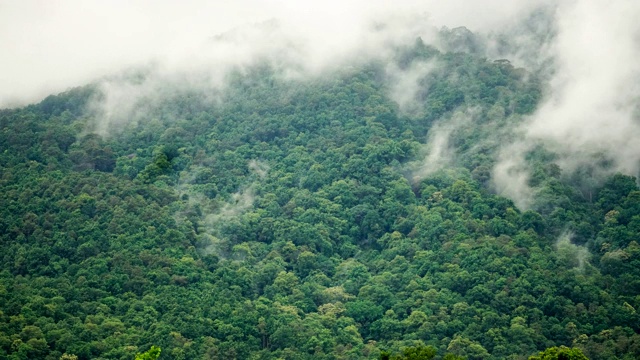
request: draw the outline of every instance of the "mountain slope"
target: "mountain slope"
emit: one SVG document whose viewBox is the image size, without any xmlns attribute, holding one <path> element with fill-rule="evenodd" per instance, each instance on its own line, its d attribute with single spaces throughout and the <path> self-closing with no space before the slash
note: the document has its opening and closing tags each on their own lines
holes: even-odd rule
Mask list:
<svg viewBox="0 0 640 360">
<path fill-rule="evenodd" d="M 633 358 L 640 353 L 636 307 L 640 306 L 638 273 L 640 220 L 639 190 L 634 178 L 615 174 L 604 184 L 587 187 L 559 170 L 550 151 L 537 148 L 528 159 L 536 171 L 531 181 L 540 194 L 532 210 L 519 210 L 510 200 L 495 194 L 487 180 L 502 140 L 512 136 L 525 115 L 533 111 L 542 91 L 533 77 L 505 62 L 494 62 L 463 53 L 441 53 L 419 41 L 411 48 L 399 50 L 394 62 L 353 66 L 318 79 L 291 79 L 276 66 L 260 65 L 230 74 L 225 88 L 217 94 L 167 88 L 161 97 L 133 98 L 132 111 L 114 115 L 94 109 L 108 97 L 99 84 L 68 91 L 28 107 L 0 112 L 2 268 L 0 274 L 0 359 L 58 359 L 64 352 L 84 359 L 130 359 L 153 344 L 162 347 L 162 358 L 317 359 L 378 358 L 381 350 L 398 351 L 405 346 L 424 345 L 471 359 L 523 358 L 555 345 L 579 346 L 592 359 Z M 405 109 L 394 102 L 394 81 L 405 76 L 416 84 Z M 148 74 L 124 82 L 143 87 Z M 436 147 L 439 133 L 447 138 L 448 146 Z M 429 69 L 412 76 L 423 65 Z"/>
</svg>

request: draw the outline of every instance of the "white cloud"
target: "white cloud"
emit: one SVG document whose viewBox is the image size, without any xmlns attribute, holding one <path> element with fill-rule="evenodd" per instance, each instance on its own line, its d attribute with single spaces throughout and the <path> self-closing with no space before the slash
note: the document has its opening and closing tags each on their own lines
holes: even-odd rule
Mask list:
<svg viewBox="0 0 640 360">
<path fill-rule="evenodd" d="M 527 151 L 540 144 L 559 155 L 558 165 L 570 172 L 582 165 L 596 165 L 597 159 L 604 157 L 612 161 L 609 169 L 598 169 L 602 172 L 619 171 L 637 176 L 640 166 L 640 120 L 638 112 L 638 100 L 640 96 L 640 25 L 637 21 L 640 16 L 640 2 L 629 0 L 622 0 L 609 3 L 592 0 L 563 1 L 556 11 L 557 33 L 552 49 L 555 67 L 553 76 L 545 99 L 536 112 L 523 127 L 524 138 L 506 148 L 501 159 L 494 172 L 494 182 L 502 193 L 513 198 L 531 198 L 534 192 L 527 187 L 528 170 L 521 167 Z"/>
<path fill-rule="evenodd" d="M 0 79 L 0 106 L 36 101 L 50 93 L 62 91 L 129 66 L 155 62 L 163 63 L 170 69 L 177 67 L 185 69 L 206 65 L 213 67 L 218 60 L 242 62 L 269 49 L 281 49 L 283 45 L 296 44 L 307 71 L 321 71 L 339 59 L 354 56 L 354 48 L 360 56 L 378 56 L 382 45 L 393 41 L 413 41 L 417 35 L 428 37 L 433 27 L 466 25 L 473 30 L 487 31 L 501 28 L 541 2 L 484 0 L 471 2 L 458 0 L 444 2 L 432 0 L 422 1 L 415 0 L 390 2 L 381 0 L 330 1 L 256 0 L 220 1 L 191 0 L 187 1 L 147 0 L 120 1 L 52 0 L 0 1 Z M 206 43 L 211 36 L 249 24 L 261 23 L 275 18 L 282 26 L 279 37 L 253 36 L 240 48 L 219 47 L 214 52 Z M 385 24 L 373 31 L 375 25 Z"/>
</svg>

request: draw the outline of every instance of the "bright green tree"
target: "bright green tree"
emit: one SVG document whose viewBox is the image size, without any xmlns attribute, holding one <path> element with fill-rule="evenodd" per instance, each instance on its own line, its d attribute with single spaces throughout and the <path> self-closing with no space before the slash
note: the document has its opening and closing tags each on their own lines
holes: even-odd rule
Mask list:
<svg viewBox="0 0 640 360">
<path fill-rule="evenodd" d="M 569 348 L 565 346 L 558 347 L 549 348 L 542 352 L 537 355 L 529 357 L 529 360 L 588 360 L 588 358 L 584 355 L 580 349 L 574 348 Z"/>
<path fill-rule="evenodd" d="M 135 358 L 135 360 L 155 360 L 159 357 L 161 352 L 161 348 L 156 346 L 152 346 L 147 352 L 142 353 L 138 353 Z"/>
</svg>

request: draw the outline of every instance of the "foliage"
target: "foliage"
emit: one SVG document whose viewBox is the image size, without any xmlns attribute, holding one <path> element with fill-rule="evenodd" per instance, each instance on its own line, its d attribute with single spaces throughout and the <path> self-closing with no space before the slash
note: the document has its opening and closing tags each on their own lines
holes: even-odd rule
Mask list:
<svg viewBox="0 0 640 360">
<path fill-rule="evenodd" d="M 422 62 L 433 62 L 436 69 L 418 80 L 417 111 L 408 114 L 391 101 L 383 63 L 360 64 L 313 80 L 298 80 L 269 65 L 258 65 L 230 75 L 225 90 L 215 102 L 205 95 L 177 89 L 166 99 L 137 104 L 145 111 L 103 137 L 92 132 L 97 120 L 85 105 L 99 97 L 97 86 L 75 89 L 23 108 L 0 111 L 0 359 L 55 359 L 74 353 L 78 359 L 130 359 L 153 343 L 160 359 L 378 359 L 382 353 L 403 358 L 488 359 L 523 358 L 557 345 L 577 347 L 592 359 L 627 359 L 640 357 L 640 245 L 640 190 L 632 177 L 619 174 L 594 185 L 562 174 L 548 150 L 536 149 L 529 158 L 539 196 L 533 209 L 521 211 L 509 200 L 492 193 L 487 181 L 501 138 L 509 136 L 540 97 L 540 84 L 521 70 L 462 52 L 441 52 L 418 41 L 414 46 L 399 50 L 395 66 L 401 69 Z M 411 164 L 422 161 L 427 140 L 437 125 L 454 121 L 460 113 L 471 115 L 451 131 L 451 143 L 458 150 L 446 167 L 418 176 Z"/>
<path fill-rule="evenodd" d="M 436 349 L 432 347 L 428 346 L 418 346 L 416 347 L 410 347 L 402 350 L 402 354 L 393 356 L 385 352 L 381 353 L 380 359 L 383 360 L 428 360 L 433 359 L 436 355 Z"/>
<path fill-rule="evenodd" d="M 584 355 L 580 349 L 574 348 L 570 348 L 563 346 L 558 347 L 554 347 L 547 349 L 535 356 L 531 356 L 528 360 L 588 360 L 588 358 Z"/>
<path fill-rule="evenodd" d="M 136 354 L 135 360 L 155 360 L 160 356 L 161 350 L 159 347 L 155 346 L 151 346 L 151 348 L 147 351 L 143 353 L 140 353 Z"/>
</svg>

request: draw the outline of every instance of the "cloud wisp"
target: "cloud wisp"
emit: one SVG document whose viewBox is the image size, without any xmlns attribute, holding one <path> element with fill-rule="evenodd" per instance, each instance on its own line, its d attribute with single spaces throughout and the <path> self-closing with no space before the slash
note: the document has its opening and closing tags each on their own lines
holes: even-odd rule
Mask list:
<svg viewBox="0 0 640 360">
<path fill-rule="evenodd" d="M 558 154 L 558 164 L 568 173 L 599 158 L 609 167 L 599 167 L 601 173 L 616 171 L 637 175 L 640 168 L 640 126 L 638 121 L 640 26 L 636 20 L 640 15 L 640 3 L 633 0 L 620 0 L 608 5 L 599 0 L 469 1 L 402 0 L 392 3 L 381 0 L 328 1 L 242 0 L 229 3 L 193 0 L 183 2 L 140 0 L 131 1 L 27 0 L 0 4 L 0 107 L 15 106 L 37 101 L 49 94 L 98 80 L 104 96 L 93 105 L 97 120 L 95 131 L 105 134 L 129 121 L 146 117 L 145 108 L 167 95 L 165 89 L 203 89 L 215 99 L 215 92 L 224 89 L 225 77 L 230 71 L 241 71 L 259 61 L 266 61 L 278 69 L 283 76 L 301 79 L 320 76 L 343 65 L 388 58 L 394 47 L 410 45 L 419 37 L 437 47 L 437 29 L 465 26 L 485 40 L 487 57 L 507 56 L 514 64 L 545 73 L 550 80 L 544 101 L 521 129 L 522 139 L 503 147 L 499 161 L 493 172 L 493 182 L 497 191 L 516 200 L 520 207 L 528 207 L 534 194 L 527 184 L 529 173 L 522 160 L 530 150 L 540 145 Z M 412 112 L 416 81 L 430 70 L 428 64 L 421 64 L 390 77 L 392 97 L 403 111 Z M 144 69 L 145 75 L 139 82 L 115 75 L 128 68 Z"/>
<path fill-rule="evenodd" d="M 441 170 L 455 165 L 458 154 L 456 148 L 451 144 L 457 130 L 472 123 L 479 113 L 479 108 L 465 108 L 467 109 L 457 111 L 447 119 L 442 119 L 437 123 L 431 127 L 424 150 L 426 154 L 423 160 L 414 165 L 415 169 L 411 173 L 410 178 L 412 182 L 416 183 Z"/>
<path fill-rule="evenodd" d="M 524 137 L 503 149 L 501 158 L 494 170 L 494 183 L 499 192 L 516 200 L 518 205 L 525 208 L 529 206 L 535 193 L 527 184 L 529 175 L 526 167 L 522 165 L 527 152 L 540 144 L 558 155 L 557 164 L 569 174 L 585 164 L 594 167 L 596 176 L 618 171 L 637 176 L 640 169 L 640 122 L 638 110 L 640 95 L 640 64 L 637 60 L 640 56 L 640 25 L 636 20 L 640 14 L 640 3 L 632 1 L 619 1 L 609 4 L 587 0 L 562 2 L 557 8 L 555 16 L 557 34 L 552 45 L 554 70 L 545 99 L 534 114 L 521 129 Z M 606 167 L 598 166 L 597 162 L 606 163 Z"/>
<path fill-rule="evenodd" d="M 464 25 L 475 31 L 488 31 L 501 28 L 537 6 L 526 0 L 511 1 L 507 4 L 498 0 L 468 1 L 405 0 L 392 3 L 381 0 L 347 2 L 334 0 L 304 2 L 280 0 L 242 0 L 231 2 L 191 0 L 181 2 L 141 0 L 129 1 L 94 1 L 64 0 L 50 1 L 26 0 L 18 2 L 0 2 L 0 63 L 0 107 L 13 106 L 36 101 L 49 94 L 62 91 L 69 87 L 81 85 L 124 68 L 152 63 L 162 64 L 163 72 L 187 74 L 203 68 L 214 72 L 227 64 L 242 65 L 262 56 L 286 55 L 302 72 L 319 74 L 345 59 L 368 58 L 383 55 L 386 47 L 399 41 L 413 42 L 418 35 L 427 40 L 433 36 L 434 29 L 444 26 L 454 27 Z M 268 29 L 258 24 L 277 23 L 277 28 Z"/>
</svg>

